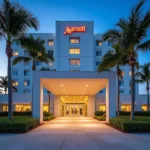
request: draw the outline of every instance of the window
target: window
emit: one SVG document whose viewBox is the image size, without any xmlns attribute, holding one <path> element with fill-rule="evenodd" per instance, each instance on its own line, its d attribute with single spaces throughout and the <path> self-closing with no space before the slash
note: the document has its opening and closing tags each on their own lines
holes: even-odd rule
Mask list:
<svg viewBox="0 0 150 150">
<path fill-rule="evenodd" d="M 13 44 L 13 46 L 18 46 L 20 44 L 18 42 L 14 41 Z M 14 40 L 15 40 L 15 39 L 14 38 Z"/>
<path fill-rule="evenodd" d="M 70 48 L 69 51 L 70 54 L 80 54 L 80 49 L 78 48 Z"/>
<path fill-rule="evenodd" d="M 102 46 L 102 40 L 96 40 L 96 46 Z"/>
<path fill-rule="evenodd" d="M 43 112 L 46 112 L 44 111 L 48 112 L 49 108 L 49 106 L 47 105 L 43 105 Z"/>
<path fill-rule="evenodd" d="M 142 111 L 147 111 L 147 106 L 146 105 L 142 105 Z"/>
<path fill-rule="evenodd" d="M 80 38 L 76 37 L 70 37 L 70 39 L 69 40 L 71 44 L 76 44 L 80 43 Z"/>
<path fill-rule="evenodd" d="M 122 73 L 122 78 L 124 75 L 124 71 L 122 70 L 121 69 Z"/>
<path fill-rule="evenodd" d="M 49 46 L 53 46 L 54 45 L 54 41 L 52 40 L 48 40 L 48 44 Z"/>
<path fill-rule="evenodd" d="M 80 59 L 70 59 L 70 65 L 73 66 L 79 66 L 80 64 Z"/>
<path fill-rule="evenodd" d="M 21 104 L 17 105 L 19 104 L 15 105 L 15 111 L 21 112 L 26 111 L 31 111 L 31 106 L 29 105 L 19 105 Z"/>
<path fill-rule="evenodd" d="M 121 105 L 121 111 L 131 111 L 131 105 Z"/>
<path fill-rule="evenodd" d="M 96 66 L 100 66 L 98 65 L 102 62 L 99 61 L 96 61 Z"/>
<path fill-rule="evenodd" d="M 54 53 L 53 50 L 48 50 L 48 55 L 52 55 L 52 57 Z"/>
<path fill-rule="evenodd" d="M 112 42 L 110 41 L 108 41 L 108 46 L 111 47 L 112 46 Z"/>
<path fill-rule="evenodd" d="M 50 61 L 49 64 L 49 66 L 52 66 L 53 64 L 54 63 Z"/>
<path fill-rule="evenodd" d="M 106 111 L 106 105 L 100 105 L 99 108 L 100 111 Z"/>
<path fill-rule="evenodd" d="M 132 76 L 132 71 L 129 71 L 129 76 Z"/>
<path fill-rule="evenodd" d="M 30 62 L 24 62 L 25 67 L 26 66 L 29 66 Z"/>
<path fill-rule="evenodd" d="M 96 51 L 96 56 L 102 56 L 102 51 Z"/>
<path fill-rule="evenodd" d="M 25 80 L 24 82 L 24 86 L 30 86 L 30 81 L 29 80 Z"/>
<path fill-rule="evenodd" d="M 18 86 L 18 81 L 14 81 L 13 84 L 13 86 Z"/>
<path fill-rule="evenodd" d="M 124 81 L 122 80 L 119 82 L 120 86 L 123 86 L 124 85 Z"/>
<path fill-rule="evenodd" d="M 25 93 L 30 93 L 30 90 L 29 89 L 25 89 L 24 92 Z"/>
<path fill-rule="evenodd" d="M 12 72 L 12 76 L 18 76 L 18 70 L 17 69 L 13 69 Z"/>
<path fill-rule="evenodd" d="M 119 93 L 124 93 L 124 92 L 123 88 L 122 90 L 119 90 Z"/>
<path fill-rule="evenodd" d="M 24 70 L 24 76 L 30 76 L 30 71 L 28 70 Z"/>
<path fill-rule="evenodd" d="M 13 52 L 13 56 L 18 56 L 18 52 Z"/>
<path fill-rule="evenodd" d="M 41 62 L 37 61 L 36 62 L 36 66 L 40 66 L 41 64 Z"/>
</svg>

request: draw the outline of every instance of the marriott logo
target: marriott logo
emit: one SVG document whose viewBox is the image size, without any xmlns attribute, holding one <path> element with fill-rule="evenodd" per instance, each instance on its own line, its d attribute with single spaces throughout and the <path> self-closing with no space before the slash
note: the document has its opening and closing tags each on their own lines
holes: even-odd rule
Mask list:
<svg viewBox="0 0 150 150">
<path fill-rule="evenodd" d="M 86 26 L 80 26 L 76 27 L 66 27 L 64 33 L 64 35 L 70 34 L 70 35 L 74 32 L 85 32 L 86 30 Z"/>
</svg>

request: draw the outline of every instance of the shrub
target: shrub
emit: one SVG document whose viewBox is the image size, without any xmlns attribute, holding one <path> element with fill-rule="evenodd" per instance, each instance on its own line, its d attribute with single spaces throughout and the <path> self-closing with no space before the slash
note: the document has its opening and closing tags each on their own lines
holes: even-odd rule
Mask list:
<svg viewBox="0 0 150 150">
<path fill-rule="evenodd" d="M 44 111 L 43 114 L 43 118 L 45 116 L 46 117 L 53 116 L 52 113 Z"/>
<path fill-rule="evenodd" d="M 135 116 L 150 116 L 150 111 L 135 111 Z M 128 115 L 126 116 L 130 115 L 130 112 L 122 111 L 120 111 L 120 115 Z"/>
<path fill-rule="evenodd" d="M 55 118 L 54 116 L 45 117 L 44 115 L 43 120 L 44 121 L 49 121 Z"/>
<path fill-rule="evenodd" d="M 9 119 L 5 117 L 1 117 L 0 122 L 0 132 L 3 133 L 23 133 L 28 131 L 33 128 L 37 127 L 40 123 L 38 119 L 34 119 L 29 117 L 16 117 L 12 120 L 7 120 Z"/>
<path fill-rule="evenodd" d="M 30 111 L 26 111 L 28 112 L 13 112 L 13 116 L 32 116 L 32 112 Z M 8 116 L 8 112 L 0 112 L 0 116 Z"/>
<path fill-rule="evenodd" d="M 95 116 L 101 116 L 106 112 L 101 111 L 95 111 Z"/>
<path fill-rule="evenodd" d="M 114 127 L 125 132 L 150 132 L 150 120 L 146 119 L 148 120 L 143 119 L 142 121 L 142 119 L 140 120 L 136 119 L 132 121 L 128 119 L 122 119 L 124 118 L 120 119 L 116 118 L 114 119 L 110 119 L 110 120 L 109 124 Z"/>
</svg>

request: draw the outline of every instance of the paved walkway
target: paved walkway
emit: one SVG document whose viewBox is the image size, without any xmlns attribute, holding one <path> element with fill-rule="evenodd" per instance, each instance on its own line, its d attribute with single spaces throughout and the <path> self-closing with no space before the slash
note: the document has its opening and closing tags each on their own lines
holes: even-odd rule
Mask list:
<svg viewBox="0 0 150 150">
<path fill-rule="evenodd" d="M 63 118 L 57 118 L 37 128 L 26 134 L 20 134 L 4 135 L 0 134 L 0 150 L 150 150 L 150 134 L 125 134 L 118 131 L 92 118 L 87 117 L 73 118 L 65 117 Z"/>
</svg>

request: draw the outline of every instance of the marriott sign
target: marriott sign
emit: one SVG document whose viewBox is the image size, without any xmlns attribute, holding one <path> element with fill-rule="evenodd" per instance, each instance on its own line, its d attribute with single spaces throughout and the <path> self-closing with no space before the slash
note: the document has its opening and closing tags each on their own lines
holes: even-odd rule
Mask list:
<svg viewBox="0 0 150 150">
<path fill-rule="evenodd" d="M 68 26 L 65 28 L 64 35 L 70 34 L 70 35 L 74 32 L 85 32 L 86 31 L 86 27 L 84 26 L 72 27 L 68 27 Z"/>
</svg>

